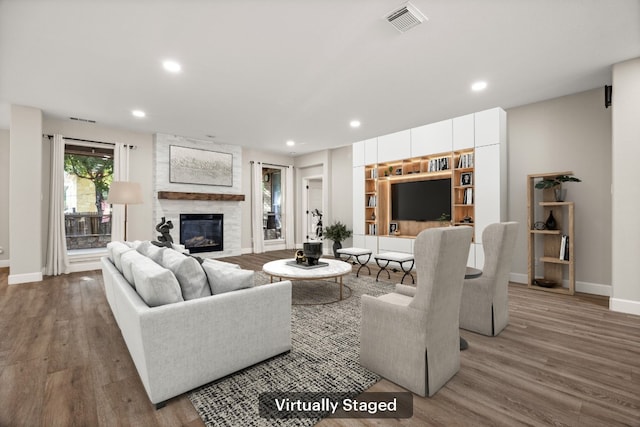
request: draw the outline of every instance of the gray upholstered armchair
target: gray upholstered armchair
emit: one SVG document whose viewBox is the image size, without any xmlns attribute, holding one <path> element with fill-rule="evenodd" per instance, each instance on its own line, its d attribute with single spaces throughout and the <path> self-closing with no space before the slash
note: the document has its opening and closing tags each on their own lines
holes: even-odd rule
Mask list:
<svg viewBox="0 0 640 427">
<path fill-rule="evenodd" d="M 361 300 L 362 312 L 360 363 L 365 367 L 421 396 L 433 396 L 459 369 L 459 331 L 458 327 L 460 298 L 468 254 L 472 237 L 471 227 L 463 227 L 436 228 L 423 231 L 417 237 L 414 248 L 417 276 L 415 296 L 403 294 L 404 286 L 398 284 L 396 292 L 378 297 L 363 295 Z"/>
<path fill-rule="evenodd" d="M 518 223 L 513 222 L 489 224 L 482 233 L 482 242 L 485 258 L 482 275 L 477 278 L 464 280 L 460 311 L 460 328 L 489 336 L 496 336 L 508 325 L 508 289 L 509 275 L 514 248 L 517 235 Z"/>
</svg>

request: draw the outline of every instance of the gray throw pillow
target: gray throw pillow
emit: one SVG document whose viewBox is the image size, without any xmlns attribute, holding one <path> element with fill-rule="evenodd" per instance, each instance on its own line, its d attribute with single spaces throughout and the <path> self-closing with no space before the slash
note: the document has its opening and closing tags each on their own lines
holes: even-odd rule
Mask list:
<svg viewBox="0 0 640 427">
<path fill-rule="evenodd" d="M 216 295 L 245 288 L 249 288 L 253 286 L 254 278 L 254 271 L 233 268 L 214 266 L 205 262 L 202 266 L 208 279 L 212 294 Z"/>
<path fill-rule="evenodd" d="M 138 261 L 132 264 L 132 271 L 137 292 L 148 306 L 153 307 L 177 302 L 184 301 L 179 284 L 174 274 L 169 270 L 161 266 L 148 258 L 144 257 Z"/>
<path fill-rule="evenodd" d="M 171 249 L 167 249 L 162 252 L 162 258 L 160 264 L 173 272 L 179 282 L 183 298 L 187 300 L 210 296 L 211 292 L 208 284 L 206 275 L 200 263 L 194 258 L 185 255 Z"/>
</svg>

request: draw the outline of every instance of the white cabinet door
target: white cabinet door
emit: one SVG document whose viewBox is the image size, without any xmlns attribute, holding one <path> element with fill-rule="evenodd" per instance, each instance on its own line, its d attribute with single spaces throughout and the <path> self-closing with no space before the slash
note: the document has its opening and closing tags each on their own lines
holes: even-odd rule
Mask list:
<svg viewBox="0 0 640 427">
<path fill-rule="evenodd" d="M 361 234 L 356 234 L 354 233 L 352 238 L 353 246 L 353 247 L 360 248 L 365 248 L 365 236 Z"/>
<path fill-rule="evenodd" d="M 485 227 L 491 223 L 500 222 L 502 218 L 502 209 L 505 199 L 504 191 L 501 180 L 501 173 L 507 173 L 502 168 L 500 144 L 480 147 L 476 147 L 475 152 L 474 200 L 475 208 L 475 242 L 482 243 L 482 233 Z"/>
<path fill-rule="evenodd" d="M 364 164 L 367 165 L 376 164 L 378 161 L 378 155 L 377 138 L 374 138 L 364 141 Z"/>
<path fill-rule="evenodd" d="M 409 238 L 391 237 L 379 237 L 378 243 L 380 252 L 392 252 L 413 253 L 413 239 Z"/>
<path fill-rule="evenodd" d="M 358 166 L 353 168 L 353 176 L 352 180 L 353 190 L 353 203 L 352 207 L 353 227 L 353 234 L 364 234 L 365 230 L 365 193 L 364 170 L 364 166 Z"/>
<path fill-rule="evenodd" d="M 378 253 L 378 237 L 376 236 L 365 235 L 364 238 L 364 248 L 366 249 L 370 249 L 374 255 L 375 254 Z M 373 255 L 371 259 L 373 260 Z"/>
<path fill-rule="evenodd" d="M 352 160 L 353 166 L 361 166 L 365 165 L 365 141 L 359 141 L 361 142 L 356 142 L 352 144 Z"/>
<path fill-rule="evenodd" d="M 405 130 L 398 132 L 378 137 L 378 163 L 400 160 L 411 157 L 410 130 Z"/>
<path fill-rule="evenodd" d="M 506 112 L 500 108 L 495 108 L 475 113 L 475 122 L 474 126 L 475 130 L 475 147 L 506 143 Z"/>
<path fill-rule="evenodd" d="M 464 115 L 453 119 L 453 150 L 455 151 L 474 147 L 474 136 L 475 132 L 474 127 L 474 114 Z"/>
<path fill-rule="evenodd" d="M 448 152 L 452 150 L 453 133 L 452 120 L 448 119 L 443 121 L 430 124 L 411 129 L 411 157 L 415 157 L 433 154 Z"/>
</svg>

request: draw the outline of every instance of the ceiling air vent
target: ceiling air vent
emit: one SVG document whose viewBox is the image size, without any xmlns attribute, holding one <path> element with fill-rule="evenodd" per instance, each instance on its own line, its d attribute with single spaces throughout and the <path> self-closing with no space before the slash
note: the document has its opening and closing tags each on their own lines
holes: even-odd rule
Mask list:
<svg viewBox="0 0 640 427">
<path fill-rule="evenodd" d="M 403 33 L 427 20 L 426 16 L 419 11 L 416 7 L 409 2 L 407 2 L 402 6 L 386 15 L 386 20 L 394 26 L 399 31 Z"/>
<path fill-rule="evenodd" d="M 83 122 L 95 124 L 96 122 L 95 120 L 85 119 L 83 118 L 69 117 L 70 120 L 78 121 Z"/>
</svg>

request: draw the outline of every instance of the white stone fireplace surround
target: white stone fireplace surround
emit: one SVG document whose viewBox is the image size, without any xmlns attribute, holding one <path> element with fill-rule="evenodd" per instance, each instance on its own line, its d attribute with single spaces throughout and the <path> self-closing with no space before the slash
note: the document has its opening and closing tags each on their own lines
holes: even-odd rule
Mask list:
<svg viewBox="0 0 640 427">
<path fill-rule="evenodd" d="M 164 216 L 167 221 L 171 220 L 174 227 L 170 233 L 175 243 L 179 243 L 180 229 L 180 214 L 216 214 L 220 213 L 224 215 L 224 251 L 197 253 L 197 257 L 212 258 L 241 255 L 241 207 L 239 201 L 230 201 L 176 200 L 158 199 L 158 192 L 162 191 L 211 194 L 209 193 L 241 195 L 242 185 L 241 181 L 242 173 L 242 147 L 164 134 L 154 134 L 154 173 L 153 208 L 154 222 L 152 226 L 156 238 L 161 233 L 156 232 L 155 227 Z M 229 153 L 233 156 L 233 183 L 232 187 L 194 184 L 170 183 L 169 178 L 169 149 L 170 145 L 206 150 Z"/>
</svg>

